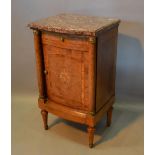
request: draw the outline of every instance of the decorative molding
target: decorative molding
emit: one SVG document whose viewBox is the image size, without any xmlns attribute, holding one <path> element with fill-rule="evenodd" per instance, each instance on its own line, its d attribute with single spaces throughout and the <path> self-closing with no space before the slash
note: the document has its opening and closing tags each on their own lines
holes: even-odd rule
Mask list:
<svg viewBox="0 0 155 155">
<path fill-rule="evenodd" d="M 90 115 L 94 116 L 95 114 L 95 112 L 89 112 L 89 116 Z"/>
<path fill-rule="evenodd" d="M 91 44 L 95 44 L 96 42 L 96 38 L 95 37 L 91 37 L 90 36 L 89 41 Z"/>
<path fill-rule="evenodd" d="M 37 34 L 35 35 L 39 34 L 39 31 L 38 30 L 33 30 L 33 34 Z"/>
<path fill-rule="evenodd" d="M 39 99 L 45 99 L 45 97 L 43 96 L 39 96 Z"/>
<path fill-rule="evenodd" d="M 43 101 L 44 105 L 48 100 L 48 98 L 46 98 L 43 96 L 39 96 L 39 98 L 38 99 Z"/>
</svg>

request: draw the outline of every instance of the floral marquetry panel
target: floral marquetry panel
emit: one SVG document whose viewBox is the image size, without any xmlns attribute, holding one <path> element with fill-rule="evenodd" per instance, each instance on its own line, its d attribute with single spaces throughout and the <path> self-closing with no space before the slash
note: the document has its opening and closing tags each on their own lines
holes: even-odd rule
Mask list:
<svg viewBox="0 0 155 155">
<path fill-rule="evenodd" d="M 83 111 L 88 109 L 87 93 L 88 85 L 87 87 L 87 82 L 84 81 L 87 77 L 88 69 L 87 65 L 88 65 L 87 57 L 88 53 L 88 49 L 85 49 L 85 51 L 79 49 L 79 45 L 78 40 L 74 41 L 72 39 L 72 42 L 74 42 L 74 47 L 68 46 L 67 47 L 67 43 L 71 40 L 64 38 L 63 42 L 60 38 L 60 36 L 48 35 L 46 33 L 42 35 L 43 47 L 44 58 L 45 64 L 46 80 L 47 90 L 47 94 L 48 100 L 77 109 L 83 110 Z"/>
</svg>

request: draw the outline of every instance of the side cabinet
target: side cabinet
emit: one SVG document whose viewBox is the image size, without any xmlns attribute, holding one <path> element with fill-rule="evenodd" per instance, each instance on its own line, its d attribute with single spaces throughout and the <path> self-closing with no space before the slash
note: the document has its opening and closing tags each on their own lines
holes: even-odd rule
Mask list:
<svg viewBox="0 0 155 155">
<path fill-rule="evenodd" d="M 107 126 L 110 126 L 112 118 L 112 111 L 115 98 L 115 80 L 116 64 L 117 42 L 118 28 L 120 20 L 97 17 L 91 17 L 76 15 L 61 14 L 57 16 L 30 23 L 29 26 L 34 31 L 34 42 L 36 58 L 36 63 L 38 82 L 39 94 L 38 103 L 42 116 L 45 130 L 48 130 L 48 113 L 51 113 L 62 118 L 79 123 L 84 124 L 88 126 L 89 146 L 93 148 L 93 142 L 95 127 L 98 121 L 105 115 L 107 116 Z"/>
</svg>

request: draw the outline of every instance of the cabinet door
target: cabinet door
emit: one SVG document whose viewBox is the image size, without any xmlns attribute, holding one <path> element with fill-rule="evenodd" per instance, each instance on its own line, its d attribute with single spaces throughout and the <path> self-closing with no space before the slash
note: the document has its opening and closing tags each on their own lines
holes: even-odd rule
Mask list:
<svg viewBox="0 0 155 155">
<path fill-rule="evenodd" d="M 69 107 L 86 111 L 88 110 L 88 55 L 88 45 L 86 41 L 84 40 L 77 39 L 73 38 L 67 38 L 63 35 L 64 38 L 48 33 L 43 33 L 42 36 L 44 59 L 46 74 L 46 80 L 47 92 L 48 100 L 50 100 L 56 103 L 64 105 Z"/>
</svg>

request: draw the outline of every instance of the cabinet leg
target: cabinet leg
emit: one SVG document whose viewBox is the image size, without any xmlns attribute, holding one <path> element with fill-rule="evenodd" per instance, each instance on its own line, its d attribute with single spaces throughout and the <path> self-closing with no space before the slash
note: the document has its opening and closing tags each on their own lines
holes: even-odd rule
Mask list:
<svg viewBox="0 0 155 155">
<path fill-rule="evenodd" d="M 48 112 L 44 110 L 41 110 L 41 114 L 43 119 L 44 127 L 45 130 L 48 130 L 47 119 L 48 121 Z"/>
<path fill-rule="evenodd" d="M 92 148 L 93 147 L 93 143 L 94 137 L 95 128 L 93 127 L 88 126 L 87 131 L 88 131 L 89 141 L 89 147 Z"/>
<path fill-rule="evenodd" d="M 113 107 L 110 107 L 107 113 L 107 126 L 109 127 L 111 125 L 112 119 L 112 115 Z"/>
</svg>

